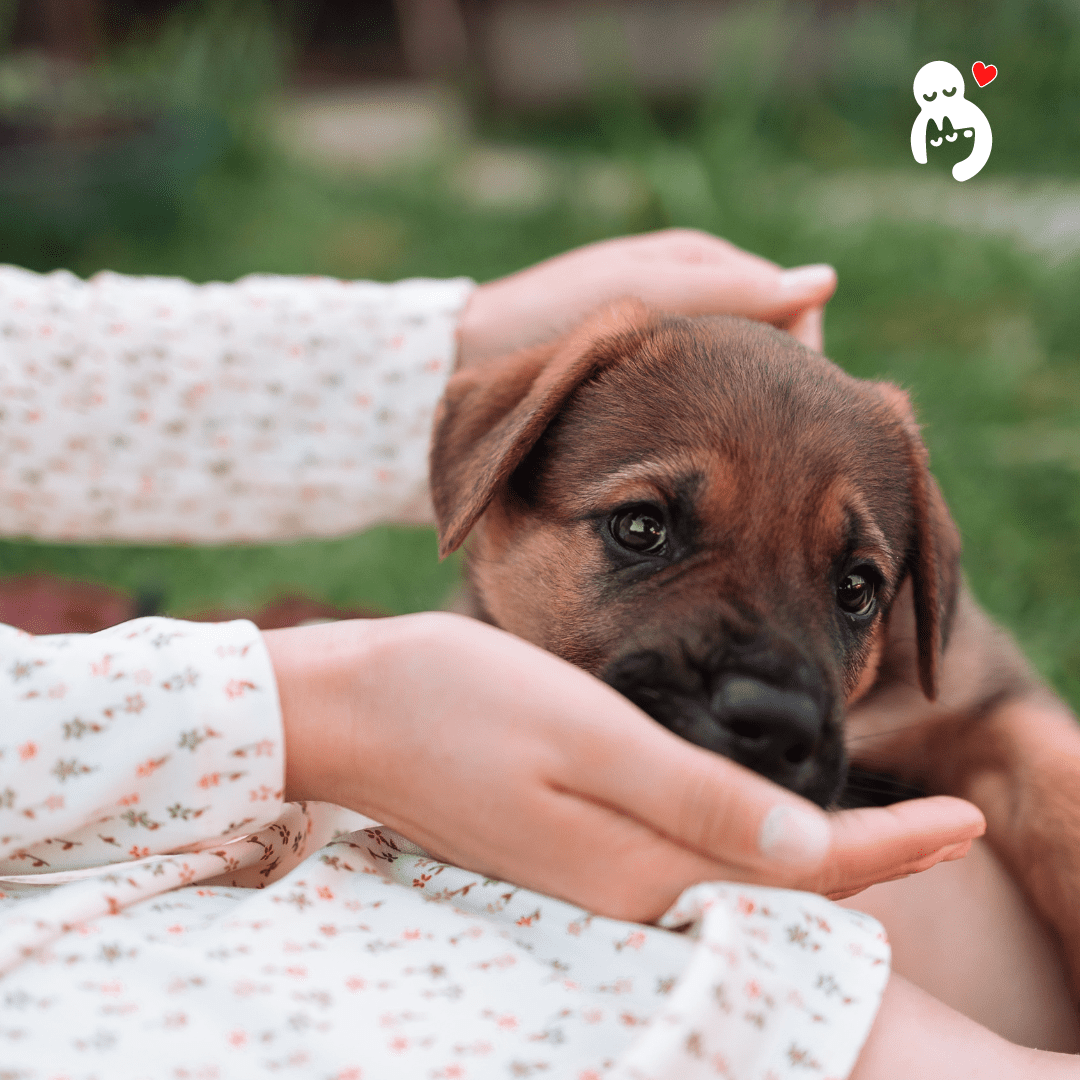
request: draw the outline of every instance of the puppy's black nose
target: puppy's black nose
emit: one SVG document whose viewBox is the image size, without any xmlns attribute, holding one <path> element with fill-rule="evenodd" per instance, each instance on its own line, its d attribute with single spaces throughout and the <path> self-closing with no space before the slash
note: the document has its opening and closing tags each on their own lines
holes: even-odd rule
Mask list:
<svg viewBox="0 0 1080 1080">
<path fill-rule="evenodd" d="M 821 706 L 807 693 L 782 689 L 758 679 L 743 675 L 731 675 L 723 680 L 715 690 L 710 705 L 715 720 L 731 733 L 735 758 L 767 775 L 781 774 L 804 763 L 813 755 L 823 735 L 825 718 Z"/>
<path fill-rule="evenodd" d="M 782 642 L 769 637 L 739 650 L 718 648 L 717 655 L 695 659 L 684 646 L 673 656 L 651 648 L 629 653 L 613 661 L 604 672 L 604 679 L 668 729 L 700 747 L 720 753 L 823 806 L 830 805 L 842 786 L 846 763 L 834 691 L 825 670 Z"/>
</svg>

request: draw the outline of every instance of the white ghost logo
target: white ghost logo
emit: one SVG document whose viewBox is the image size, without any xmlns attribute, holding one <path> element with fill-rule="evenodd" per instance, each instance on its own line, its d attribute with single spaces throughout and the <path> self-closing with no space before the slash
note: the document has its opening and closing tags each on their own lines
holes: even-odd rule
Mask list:
<svg viewBox="0 0 1080 1080">
<path fill-rule="evenodd" d="M 923 66 L 914 77 L 913 91 L 920 110 L 911 130 L 911 149 L 916 162 L 924 165 L 927 161 L 926 139 L 928 122 L 933 119 L 938 129 L 943 129 L 946 116 L 956 132 L 970 127 L 974 132 L 973 145 L 970 155 L 953 165 L 952 174 L 954 179 L 962 182 L 976 175 L 985 165 L 992 149 L 992 132 L 987 118 L 979 107 L 965 98 L 965 88 L 962 73 L 953 65 L 944 61 L 933 61 Z"/>
</svg>

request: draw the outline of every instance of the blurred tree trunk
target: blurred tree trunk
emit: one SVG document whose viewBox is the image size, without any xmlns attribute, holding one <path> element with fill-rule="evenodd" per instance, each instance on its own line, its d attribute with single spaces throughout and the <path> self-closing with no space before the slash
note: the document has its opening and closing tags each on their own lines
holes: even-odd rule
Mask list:
<svg viewBox="0 0 1080 1080">
<path fill-rule="evenodd" d="M 410 74 L 418 78 L 436 78 L 456 73 L 463 68 L 468 58 L 469 46 L 465 20 L 458 0 L 395 0 L 401 34 L 402 46 Z"/>
<path fill-rule="evenodd" d="M 99 56 L 102 48 L 101 13 L 98 0 L 21 0 L 14 20 L 13 37 L 18 45 L 42 50 L 52 57 L 77 63 L 90 62 Z"/>
</svg>

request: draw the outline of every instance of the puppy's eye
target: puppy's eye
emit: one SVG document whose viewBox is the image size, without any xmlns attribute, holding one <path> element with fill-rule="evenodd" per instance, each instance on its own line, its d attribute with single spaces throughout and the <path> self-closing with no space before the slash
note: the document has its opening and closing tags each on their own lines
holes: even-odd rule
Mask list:
<svg viewBox="0 0 1080 1080">
<path fill-rule="evenodd" d="M 939 138 L 930 140 L 930 144 L 935 147 L 941 145 L 943 140 L 940 136 Z"/>
<path fill-rule="evenodd" d="M 866 566 L 850 572 L 842 579 L 836 593 L 837 602 L 841 609 L 851 615 L 864 617 L 872 613 L 875 608 L 877 579 L 873 571 Z"/>
<path fill-rule="evenodd" d="M 953 134 L 945 136 L 946 141 L 953 142 L 958 138 L 958 133 L 954 132 Z"/>
<path fill-rule="evenodd" d="M 957 87 L 955 87 L 951 90 L 942 90 L 943 95 L 951 97 L 956 93 Z"/>
<path fill-rule="evenodd" d="M 655 507 L 644 505 L 621 511 L 613 516 L 610 526 L 612 535 L 621 546 L 635 553 L 658 554 L 666 544 L 666 527 L 664 523 L 662 511 Z"/>
<path fill-rule="evenodd" d="M 932 101 L 938 96 L 936 91 L 929 95 L 923 95 L 924 99 L 928 101 Z"/>
</svg>

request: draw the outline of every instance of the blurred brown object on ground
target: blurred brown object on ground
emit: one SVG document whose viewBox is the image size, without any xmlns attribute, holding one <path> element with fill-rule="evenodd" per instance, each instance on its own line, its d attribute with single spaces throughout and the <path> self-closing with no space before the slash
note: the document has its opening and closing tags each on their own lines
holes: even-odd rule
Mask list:
<svg viewBox="0 0 1080 1080">
<path fill-rule="evenodd" d="M 341 608 L 319 601 L 295 595 L 285 595 L 255 611 L 223 608 L 205 611 L 183 617 L 191 621 L 206 622 L 222 622 L 238 619 L 249 619 L 262 630 L 280 629 L 317 621 L 336 621 L 349 619 L 386 617 L 388 613 L 366 608 Z"/>
<path fill-rule="evenodd" d="M 145 598 L 137 598 L 107 586 L 41 574 L 0 579 L 0 622 L 37 635 L 68 633 L 92 633 L 154 611 L 152 602 Z M 388 613 L 366 608 L 344 608 L 296 595 L 285 595 L 257 609 L 219 608 L 183 615 L 188 621 L 221 622 L 244 618 L 249 619 L 261 629 L 275 629 L 299 625 L 304 622 L 383 617 Z"/>
<path fill-rule="evenodd" d="M 38 635 L 64 633 L 92 633 L 135 617 L 137 601 L 124 593 L 103 585 L 71 580 L 40 574 L 0 579 L 0 622 Z"/>
</svg>

